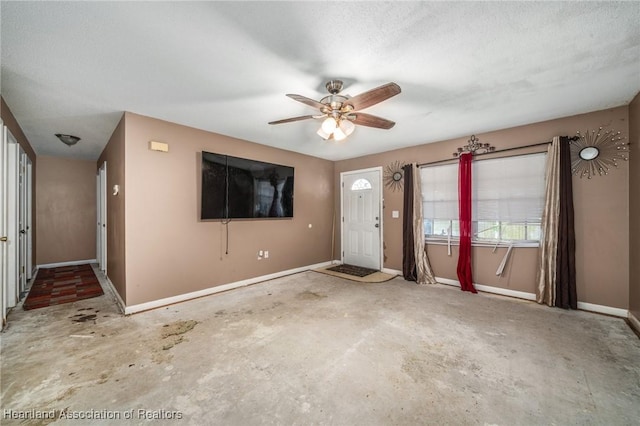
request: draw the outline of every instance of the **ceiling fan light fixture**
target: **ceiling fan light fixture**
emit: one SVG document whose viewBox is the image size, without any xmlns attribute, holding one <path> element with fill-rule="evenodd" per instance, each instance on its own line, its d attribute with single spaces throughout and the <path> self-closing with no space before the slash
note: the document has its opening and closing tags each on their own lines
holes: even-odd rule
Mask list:
<svg viewBox="0 0 640 426">
<path fill-rule="evenodd" d="M 326 89 L 330 94 L 319 101 L 300 95 L 289 94 L 285 96 L 314 108 L 319 111 L 320 115 L 308 115 L 288 118 L 269 122 L 270 125 L 286 123 L 309 119 L 324 119 L 316 133 L 325 140 L 332 138 L 337 141 L 343 140 L 353 133 L 356 125 L 360 125 L 382 129 L 390 129 L 394 126 L 395 122 L 359 111 L 379 103 L 400 93 L 402 89 L 395 83 L 388 83 L 355 96 L 340 95 L 344 83 L 339 80 L 332 80 L 326 83 Z"/>
<path fill-rule="evenodd" d="M 340 128 L 341 127 L 336 127 L 336 128 L 333 133 L 333 136 L 336 141 L 340 141 L 344 140 L 347 136 Z"/>
<path fill-rule="evenodd" d="M 355 125 L 348 119 L 344 119 L 340 120 L 339 127 L 344 134 L 347 136 L 351 135 L 355 129 Z"/>
<path fill-rule="evenodd" d="M 334 117 L 328 117 L 328 118 L 324 120 L 321 126 L 321 128 L 325 133 L 331 135 L 329 134 L 333 133 L 337 126 L 337 123 Z"/>
<path fill-rule="evenodd" d="M 68 146 L 71 146 L 76 144 L 81 138 L 78 137 L 73 135 L 63 134 L 58 133 L 54 135 L 59 138 L 61 142 L 62 142 Z"/>
<path fill-rule="evenodd" d="M 317 132 L 318 135 L 325 140 L 327 140 L 330 138 L 331 134 L 325 133 L 321 127 Z"/>
</svg>

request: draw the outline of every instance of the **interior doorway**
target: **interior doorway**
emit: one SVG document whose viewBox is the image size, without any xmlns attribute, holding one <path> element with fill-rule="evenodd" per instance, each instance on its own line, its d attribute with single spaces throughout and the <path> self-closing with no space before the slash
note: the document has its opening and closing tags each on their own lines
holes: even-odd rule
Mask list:
<svg viewBox="0 0 640 426">
<path fill-rule="evenodd" d="M 31 196 L 32 190 L 29 176 L 31 161 L 21 147 L 19 147 L 18 160 L 19 164 L 18 177 L 18 279 L 19 299 L 25 296 L 28 289 L 28 284 L 31 274 L 29 261 L 30 259 L 29 250 L 31 246 L 31 213 L 32 201 Z"/>
<path fill-rule="evenodd" d="M 31 161 L 8 128 L 0 123 L 1 130 L 0 145 L 0 297 L 0 313 L 2 326 L 6 325 L 6 320 L 9 309 L 13 308 L 26 293 L 28 289 L 28 283 L 32 276 L 32 265 L 33 261 L 32 250 L 32 196 L 33 192 L 32 165 Z"/>
</svg>

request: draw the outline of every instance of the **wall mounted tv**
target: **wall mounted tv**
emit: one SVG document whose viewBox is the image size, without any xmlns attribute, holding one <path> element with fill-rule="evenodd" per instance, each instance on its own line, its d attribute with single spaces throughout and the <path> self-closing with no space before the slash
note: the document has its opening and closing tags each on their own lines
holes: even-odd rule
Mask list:
<svg viewBox="0 0 640 426">
<path fill-rule="evenodd" d="M 293 218 L 294 168 L 286 166 L 202 151 L 202 160 L 201 219 L 242 219 L 265 218 Z"/>
</svg>

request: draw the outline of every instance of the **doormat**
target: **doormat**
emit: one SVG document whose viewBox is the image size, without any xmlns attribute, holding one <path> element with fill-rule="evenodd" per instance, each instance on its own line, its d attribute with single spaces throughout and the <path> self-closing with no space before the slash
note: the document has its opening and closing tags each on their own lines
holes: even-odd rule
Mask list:
<svg viewBox="0 0 640 426">
<path fill-rule="evenodd" d="M 23 309 L 28 310 L 74 302 L 80 300 L 96 297 L 104 294 L 101 286 L 90 264 L 83 264 L 52 268 L 40 268 L 37 273 L 28 295 L 23 305 Z"/>
<path fill-rule="evenodd" d="M 394 274 L 388 274 L 380 271 L 368 270 L 373 272 L 363 276 L 362 277 L 337 271 L 334 269 L 341 269 L 343 268 L 338 268 L 334 265 L 335 266 L 327 266 L 316 269 L 313 271 L 345 279 L 362 283 L 380 283 L 388 281 L 392 279 L 398 275 Z M 339 266 L 345 266 L 343 265 L 336 265 Z"/>
<path fill-rule="evenodd" d="M 343 264 L 328 268 L 327 270 L 355 276 L 360 277 L 364 277 L 368 275 L 372 274 L 379 271 L 373 269 L 367 268 L 346 264 Z"/>
</svg>

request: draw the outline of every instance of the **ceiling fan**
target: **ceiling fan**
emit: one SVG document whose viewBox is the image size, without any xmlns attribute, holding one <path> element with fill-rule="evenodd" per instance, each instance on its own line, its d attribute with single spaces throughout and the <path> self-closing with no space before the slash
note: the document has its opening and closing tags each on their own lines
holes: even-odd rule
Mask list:
<svg viewBox="0 0 640 426">
<path fill-rule="evenodd" d="M 296 94 L 285 95 L 297 101 L 318 109 L 320 113 L 319 115 L 306 115 L 268 122 L 272 125 L 304 120 L 309 119 L 324 119 L 322 124 L 317 134 L 326 140 L 332 138 L 337 141 L 343 140 L 355 130 L 355 124 L 382 129 L 389 129 L 394 126 L 395 122 L 360 111 L 392 97 L 401 92 L 400 86 L 392 82 L 352 97 L 339 94 L 343 87 L 343 82 L 339 80 L 331 80 L 326 83 L 325 87 L 330 94 L 318 101 Z"/>
</svg>

